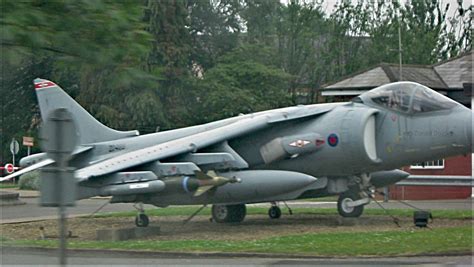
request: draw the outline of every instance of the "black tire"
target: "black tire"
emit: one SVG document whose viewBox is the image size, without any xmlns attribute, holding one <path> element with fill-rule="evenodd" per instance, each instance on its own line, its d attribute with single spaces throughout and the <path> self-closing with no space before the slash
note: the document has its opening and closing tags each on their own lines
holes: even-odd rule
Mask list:
<svg viewBox="0 0 474 267">
<path fill-rule="evenodd" d="M 213 205 L 212 208 L 212 216 L 214 221 L 218 223 L 238 223 L 243 221 L 246 215 L 246 208 L 245 204 L 238 204 L 236 205 Z"/>
<path fill-rule="evenodd" d="M 149 219 L 147 215 L 145 214 L 140 214 L 135 217 L 135 223 L 137 227 L 147 227 L 149 224 Z"/>
<path fill-rule="evenodd" d="M 280 218 L 282 213 L 280 208 L 277 206 L 273 206 L 269 209 L 268 214 L 271 219 L 276 219 Z"/>
<path fill-rule="evenodd" d="M 347 200 L 355 201 L 360 199 L 360 196 L 355 192 L 345 192 L 341 194 L 340 193 L 339 198 L 337 204 L 338 213 L 343 217 L 354 218 L 360 217 L 362 214 L 364 209 L 364 205 L 353 207 L 348 207 L 344 205 Z"/>
</svg>

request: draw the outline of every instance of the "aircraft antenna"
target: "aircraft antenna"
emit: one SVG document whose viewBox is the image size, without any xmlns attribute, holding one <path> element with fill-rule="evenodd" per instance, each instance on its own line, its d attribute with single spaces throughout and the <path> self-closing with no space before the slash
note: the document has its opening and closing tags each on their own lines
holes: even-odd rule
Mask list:
<svg viewBox="0 0 474 267">
<path fill-rule="evenodd" d="M 398 10 L 398 31 L 398 41 L 399 45 L 398 49 L 399 53 L 399 81 L 401 81 L 403 80 L 402 69 L 402 51 L 401 34 L 401 26 L 402 22 L 400 14 L 400 10 Z"/>
</svg>

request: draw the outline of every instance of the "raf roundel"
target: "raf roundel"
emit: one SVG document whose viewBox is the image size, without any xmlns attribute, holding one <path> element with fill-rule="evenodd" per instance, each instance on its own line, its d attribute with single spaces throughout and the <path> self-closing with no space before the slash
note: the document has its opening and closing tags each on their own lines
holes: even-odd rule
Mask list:
<svg viewBox="0 0 474 267">
<path fill-rule="evenodd" d="M 328 143 L 331 147 L 334 147 L 338 145 L 339 140 L 338 136 L 334 133 L 333 133 L 329 135 L 327 139 Z"/>
</svg>

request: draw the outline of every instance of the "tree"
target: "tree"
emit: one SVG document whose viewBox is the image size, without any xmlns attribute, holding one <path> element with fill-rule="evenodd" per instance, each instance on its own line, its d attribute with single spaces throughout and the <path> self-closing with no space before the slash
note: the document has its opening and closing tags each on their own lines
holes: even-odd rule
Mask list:
<svg viewBox="0 0 474 267">
<path fill-rule="evenodd" d="M 190 23 L 189 30 L 191 37 L 193 46 L 191 58 L 191 63 L 196 67 L 198 71 L 206 70 L 214 66 L 219 57 L 239 46 L 239 39 L 242 28 L 242 23 L 240 18 L 241 6 L 241 1 L 237 0 L 221 0 L 217 1 L 209 0 L 189 0 L 188 5 Z"/>
<path fill-rule="evenodd" d="M 240 13 L 243 20 L 244 20 L 246 28 L 246 34 L 243 39 L 248 43 L 253 44 L 262 44 L 274 47 L 277 42 L 277 25 L 280 19 L 281 10 L 284 8 L 283 4 L 277 0 L 244 0 L 244 6 Z"/>
<path fill-rule="evenodd" d="M 319 49 L 324 37 L 326 25 L 326 21 L 320 5 L 313 3 L 305 3 L 301 4 L 299 1 L 293 0 L 285 7 L 280 10 L 280 18 L 277 24 L 278 46 L 281 63 L 282 68 L 294 78 L 290 81 L 289 92 L 294 102 L 296 102 L 296 96 L 300 93 L 302 88 L 304 93 L 305 89 L 312 88 L 318 83 L 319 78 L 313 69 L 320 61 L 321 54 Z"/>
<path fill-rule="evenodd" d="M 400 5 L 397 1 L 371 1 L 354 3 L 346 1 L 340 2 L 331 18 L 336 34 L 333 40 L 333 44 L 340 44 L 336 52 L 340 57 L 345 58 L 344 62 L 339 61 L 341 68 L 339 74 L 345 75 L 382 62 L 398 63 L 398 29 L 401 28 L 401 35 L 404 64 L 432 64 L 449 56 L 454 56 L 463 49 L 470 50 L 467 39 L 470 34 L 461 34 L 457 36 L 452 32 L 452 28 L 462 27 L 458 22 L 447 17 L 449 5 L 443 5 L 441 1 L 416 0 L 414 1 L 406 1 L 404 5 Z"/>
<path fill-rule="evenodd" d="M 111 126 L 130 127 L 123 123 L 132 112 L 123 109 L 122 100 L 114 90 L 119 83 L 122 90 L 142 76 L 139 65 L 147 50 L 148 36 L 141 21 L 142 8 L 133 1 L 108 2 L 86 1 L 0 1 L 0 9 L 8 12 L 0 12 L 0 26 L 3 32 L 0 36 L 2 69 L 2 96 L 9 96 L 9 101 L 2 99 L 2 136 L 17 136 L 28 131 L 35 131 L 37 126 L 37 109 L 32 80 L 38 77 L 56 80 L 84 106 L 100 119 Z M 2 145 L 3 151 L 7 150 L 9 138 L 3 138 Z M 107 109 L 114 112 L 107 113 Z"/>
<path fill-rule="evenodd" d="M 287 94 L 287 88 L 290 76 L 272 64 L 272 62 L 277 52 L 266 47 L 252 46 L 243 46 L 227 54 L 220 58 L 216 66 L 207 71 L 203 79 L 195 82 L 197 101 L 195 114 L 201 115 L 201 122 L 205 122 L 232 116 L 236 116 L 240 113 L 247 113 L 285 106 L 289 104 L 289 98 Z"/>
</svg>

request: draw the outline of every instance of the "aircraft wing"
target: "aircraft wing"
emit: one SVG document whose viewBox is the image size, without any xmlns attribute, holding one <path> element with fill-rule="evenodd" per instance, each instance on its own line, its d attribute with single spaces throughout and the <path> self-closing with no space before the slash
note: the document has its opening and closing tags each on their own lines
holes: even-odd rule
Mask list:
<svg viewBox="0 0 474 267">
<path fill-rule="evenodd" d="M 149 147 L 129 152 L 100 162 L 81 169 L 76 172 L 76 177 L 81 181 L 86 180 L 91 177 L 103 175 L 118 171 L 153 161 L 156 161 L 165 158 L 174 156 L 185 153 L 194 152 L 204 147 L 227 140 L 240 135 L 263 128 L 268 125 L 268 115 L 261 115 L 259 116 L 245 118 L 229 125 L 174 140 Z"/>
<path fill-rule="evenodd" d="M 195 152 L 200 149 L 214 144 L 228 140 L 241 135 L 261 129 L 266 127 L 270 124 L 321 114 L 329 111 L 333 108 L 325 107 L 320 109 L 312 107 L 293 107 L 272 113 L 259 113 L 247 115 L 241 119 L 231 124 L 163 143 L 153 146 L 125 153 L 115 157 L 98 162 L 81 169 L 77 170 L 75 175 L 80 181 L 84 181 L 90 178 L 108 174 L 143 164 L 182 154 Z"/>
<path fill-rule="evenodd" d="M 46 159 L 30 166 L 22 169 L 7 176 L 2 178 L 0 178 L 0 182 L 6 181 L 26 173 L 40 168 L 51 164 L 55 161 L 51 159 Z"/>
</svg>

